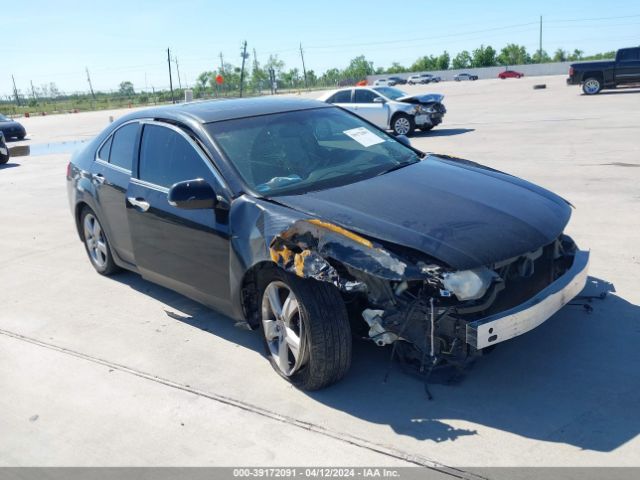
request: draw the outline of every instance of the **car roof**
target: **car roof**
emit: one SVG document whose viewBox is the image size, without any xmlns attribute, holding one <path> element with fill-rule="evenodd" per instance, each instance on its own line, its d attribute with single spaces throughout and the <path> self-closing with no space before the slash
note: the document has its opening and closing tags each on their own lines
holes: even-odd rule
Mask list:
<svg viewBox="0 0 640 480">
<path fill-rule="evenodd" d="M 126 116 L 128 120 L 139 118 L 158 118 L 176 120 L 189 120 L 201 123 L 207 123 L 270 114 L 319 108 L 331 108 L 328 104 L 316 100 L 287 97 L 259 97 L 255 98 L 225 99 L 205 101 L 199 101 L 141 110 Z"/>
</svg>

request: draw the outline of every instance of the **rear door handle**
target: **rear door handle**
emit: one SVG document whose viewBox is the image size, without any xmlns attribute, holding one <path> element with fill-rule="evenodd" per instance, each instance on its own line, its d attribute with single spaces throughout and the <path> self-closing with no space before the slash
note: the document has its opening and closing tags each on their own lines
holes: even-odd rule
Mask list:
<svg viewBox="0 0 640 480">
<path fill-rule="evenodd" d="M 104 175 L 100 174 L 93 174 L 92 177 L 92 179 L 98 183 L 102 184 L 105 182 L 105 178 Z"/>
<path fill-rule="evenodd" d="M 131 197 L 127 197 L 128 202 L 132 205 L 139 208 L 140 209 L 144 212 L 145 212 L 150 208 L 150 204 L 142 199 L 140 198 Z"/>
</svg>

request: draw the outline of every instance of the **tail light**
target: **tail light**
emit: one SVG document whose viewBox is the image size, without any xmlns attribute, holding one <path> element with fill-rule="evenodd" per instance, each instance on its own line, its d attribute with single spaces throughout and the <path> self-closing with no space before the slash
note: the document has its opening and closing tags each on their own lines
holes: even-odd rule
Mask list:
<svg viewBox="0 0 640 480">
<path fill-rule="evenodd" d="M 569 75 L 570 77 L 574 76 L 574 68 L 572 67 L 570 67 L 569 71 Z"/>
<path fill-rule="evenodd" d="M 71 178 L 71 163 L 70 161 L 67 165 L 66 174 L 66 178 Z"/>
</svg>

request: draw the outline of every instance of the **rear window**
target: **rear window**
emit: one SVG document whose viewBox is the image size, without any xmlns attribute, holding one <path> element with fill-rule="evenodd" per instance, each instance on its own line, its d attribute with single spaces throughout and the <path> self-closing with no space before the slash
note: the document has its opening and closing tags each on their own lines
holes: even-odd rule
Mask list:
<svg viewBox="0 0 640 480">
<path fill-rule="evenodd" d="M 351 90 L 345 90 L 336 93 L 330 98 L 329 103 L 351 103 Z"/>
<path fill-rule="evenodd" d="M 618 56 L 618 60 L 621 61 L 635 61 L 639 60 L 640 53 L 640 49 L 634 49 L 636 48 L 632 49 L 624 49 L 619 51 Z"/>
<path fill-rule="evenodd" d="M 139 123 L 132 123 L 124 126 L 117 130 L 112 137 L 111 146 L 111 150 L 109 156 L 109 163 L 127 170 L 131 171 L 133 159 L 136 148 L 136 143 L 139 127 Z"/>
<path fill-rule="evenodd" d="M 113 137 L 114 136 L 110 136 L 100 149 L 98 153 L 98 158 L 108 163 L 110 154 Z"/>
</svg>

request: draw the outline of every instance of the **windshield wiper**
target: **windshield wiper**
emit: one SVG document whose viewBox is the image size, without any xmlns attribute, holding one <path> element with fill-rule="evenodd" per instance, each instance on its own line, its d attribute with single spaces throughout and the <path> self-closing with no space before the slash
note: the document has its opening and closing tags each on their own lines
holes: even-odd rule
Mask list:
<svg viewBox="0 0 640 480">
<path fill-rule="evenodd" d="M 416 160 L 407 161 L 405 162 L 399 163 L 387 169 L 382 171 L 375 176 L 378 176 L 383 175 L 400 169 L 405 167 L 419 162 L 420 160 L 416 159 Z"/>
</svg>

